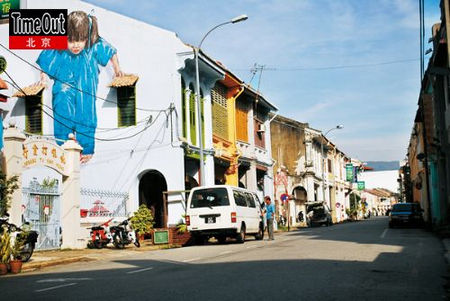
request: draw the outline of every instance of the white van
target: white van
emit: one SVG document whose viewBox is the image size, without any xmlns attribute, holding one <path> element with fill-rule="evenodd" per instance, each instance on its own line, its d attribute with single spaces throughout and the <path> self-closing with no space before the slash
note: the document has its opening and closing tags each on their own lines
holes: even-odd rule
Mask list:
<svg viewBox="0 0 450 301">
<path fill-rule="evenodd" d="M 205 187 L 197 187 L 191 190 L 187 203 L 186 218 L 186 224 L 188 229 L 195 239 L 196 243 L 202 244 L 208 239 L 213 236 L 221 243 L 225 242 L 227 237 L 236 238 L 238 242 L 244 243 L 246 234 L 254 235 L 257 240 L 263 239 L 264 233 L 264 223 L 261 214 L 261 203 L 256 193 L 241 188 L 224 185 L 216 185 Z"/>
</svg>

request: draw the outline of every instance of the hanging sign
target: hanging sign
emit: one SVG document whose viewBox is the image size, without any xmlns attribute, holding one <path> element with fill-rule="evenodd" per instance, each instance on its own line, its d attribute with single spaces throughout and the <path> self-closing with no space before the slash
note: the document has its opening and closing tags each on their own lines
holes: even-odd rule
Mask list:
<svg viewBox="0 0 450 301">
<path fill-rule="evenodd" d="M 353 164 L 346 164 L 346 180 L 352 182 L 353 180 Z"/>
<path fill-rule="evenodd" d="M 364 190 L 365 188 L 365 181 L 358 181 L 357 184 L 358 190 Z"/>
<path fill-rule="evenodd" d="M 20 7 L 20 0 L 4 0 L 0 1 L 0 12 L 1 14 L 0 19 L 6 19 L 9 17 L 9 13 L 11 9 L 19 9 Z"/>
</svg>

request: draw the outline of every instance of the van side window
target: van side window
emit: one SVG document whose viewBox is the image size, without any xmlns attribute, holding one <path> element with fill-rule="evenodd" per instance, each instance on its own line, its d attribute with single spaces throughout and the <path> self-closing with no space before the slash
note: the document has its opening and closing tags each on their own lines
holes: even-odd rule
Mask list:
<svg viewBox="0 0 450 301">
<path fill-rule="evenodd" d="M 238 191 L 233 190 L 233 193 L 236 205 L 239 206 L 243 207 L 247 207 L 247 203 L 245 199 L 245 195 L 242 193 Z"/>
<path fill-rule="evenodd" d="M 245 193 L 247 204 L 247 206 L 252 208 L 256 208 L 256 205 L 254 200 L 252 194 L 248 193 Z"/>
</svg>

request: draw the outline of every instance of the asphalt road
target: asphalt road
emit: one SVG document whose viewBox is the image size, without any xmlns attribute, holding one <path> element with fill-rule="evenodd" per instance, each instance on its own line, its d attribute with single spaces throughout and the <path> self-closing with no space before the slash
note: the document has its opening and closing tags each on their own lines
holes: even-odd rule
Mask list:
<svg viewBox="0 0 450 301">
<path fill-rule="evenodd" d="M 243 244 L 229 242 L 223 245 L 212 243 L 202 246 L 146 252 L 125 251 L 117 256 L 98 261 L 76 263 L 49 268 L 36 272 L 0 278 L 0 300 L 22 300 L 282 300 L 445 300 L 444 286 L 447 267 L 443 257 L 442 243 L 430 233 L 420 229 L 387 229 L 387 218 L 381 217 L 359 222 L 305 229 L 276 235 L 275 241 L 256 241 L 251 237 Z"/>
</svg>

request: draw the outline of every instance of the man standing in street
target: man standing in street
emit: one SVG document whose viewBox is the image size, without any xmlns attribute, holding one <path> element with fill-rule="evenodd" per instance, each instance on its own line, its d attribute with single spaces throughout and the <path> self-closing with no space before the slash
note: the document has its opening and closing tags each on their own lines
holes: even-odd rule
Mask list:
<svg viewBox="0 0 450 301">
<path fill-rule="evenodd" d="M 271 199 L 269 196 L 265 196 L 264 198 L 266 204 L 265 209 L 267 224 L 267 228 L 268 232 L 269 240 L 274 240 L 273 229 L 273 224 L 275 212 L 275 208 L 274 207 L 272 203 L 271 205 Z"/>
</svg>

